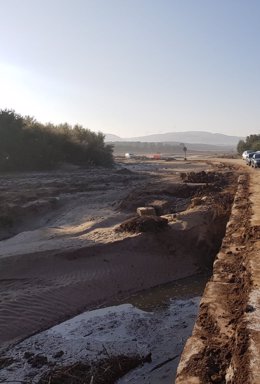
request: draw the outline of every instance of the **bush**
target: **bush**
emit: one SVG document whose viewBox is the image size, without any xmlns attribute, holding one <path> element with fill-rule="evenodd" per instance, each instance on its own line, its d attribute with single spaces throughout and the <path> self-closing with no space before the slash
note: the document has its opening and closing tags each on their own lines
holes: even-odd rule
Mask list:
<svg viewBox="0 0 260 384">
<path fill-rule="evenodd" d="M 61 124 L 57 126 L 50 124 L 41 124 L 33 118 L 28 116 L 23 117 L 11 110 L 0 110 L 0 171 L 42 170 L 47 169 L 52 169 L 64 162 L 85 166 L 90 164 L 97 165 L 111 165 L 113 162 L 113 149 L 111 145 L 105 145 L 104 140 L 104 135 L 101 133 L 95 133 L 78 125 L 73 127 L 67 124 Z"/>
<path fill-rule="evenodd" d="M 237 146 L 237 150 L 240 155 L 246 150 L 247 150 L 251 149 L 256 151 L 260 150 L 260 135 L 258 135 L 254 134 L 254 135 L 247 136 L 245 142 L 244 140 L 240 140 Z"/>
</svg>

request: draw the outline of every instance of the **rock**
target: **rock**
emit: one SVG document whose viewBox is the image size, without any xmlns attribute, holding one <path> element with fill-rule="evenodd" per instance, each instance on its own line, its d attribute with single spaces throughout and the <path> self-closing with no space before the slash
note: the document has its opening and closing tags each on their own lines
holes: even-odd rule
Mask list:
<svg viewBox="0 0 260 384">
<path fill-rule="evenodd" d="M 152 207 L 140 207 L 138 208 L 137 209 L 137 213 L 140 217 L 143 216 L 156 216 L 156 213 L 154 208 Z"/>
</svg>

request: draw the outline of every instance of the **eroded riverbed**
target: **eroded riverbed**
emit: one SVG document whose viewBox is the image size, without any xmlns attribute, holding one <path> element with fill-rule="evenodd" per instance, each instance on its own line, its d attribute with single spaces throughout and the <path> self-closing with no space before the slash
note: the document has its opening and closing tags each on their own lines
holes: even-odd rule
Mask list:
<svg viewBox="0 0 260 384">
<path fill-rule="evenodd" d="M 0 321 L 0 338 L 4 359 L 0 376 L 2 382 L 19 379 L 27 383 L 36 383 L 45 372 L 61 366 L 65 368 L 76 362 L 97 362 L 109 356 L 121 354 L 128 355 L 137 354 L 151 357 L 151 361 L 123 377 L 119 383 L 170 383 L 173 379 L 180 354 L 186 339 L 192 330 L 206 278 L 198 274 L 210 270 L 215 256 L 221 244 L 236 188 L 234 174 L 230 167 L 197 162 L 181 164 L 181 168 L 176 164 L 147 165 L 149 173 L 142 168 L 134 171 L 126 168 L 111 171 L 109 177 L 114 177 L 119 185 L 95 185 L 94 174 L 82 177 L 80 188 L 59 206 L 52 218 L 37 213 L 38 217 L 47 219 L 45 224 L 33 230 L 26 227 L 14 237 L 1 241 L 0 248 L 0 292 L 1 296 Z M 157 214 L 167 221 L 166 229 L 144 231 L 135 224 L 136 207 L 153 206 Z M 198 169 L 198 172 L 183 172 L 187 168 Z M 122 230 L 127 221 L 131 230 Z M 71 177 L 66 173 L 67 183 Z M 142 293 L 131 297 L 134 292 Z M 63 183 L 57 190 L 63 190 Z M 87 187 L 92 184 L 91 191 Z"/>
</svg>

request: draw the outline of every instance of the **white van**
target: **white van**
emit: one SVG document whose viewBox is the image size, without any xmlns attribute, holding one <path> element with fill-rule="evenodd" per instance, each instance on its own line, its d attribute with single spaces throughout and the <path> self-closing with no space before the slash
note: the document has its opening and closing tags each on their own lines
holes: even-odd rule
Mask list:
<svg viewBox="0 0 260 384">
<path fill-rule="evenodd" d="M 255 152 L 254 150 L 247 150 L 245 151 L 244 151 L 242 155 L 242 159 L 246 160 L 247 155 L 250 153 Z"/>
</svg>

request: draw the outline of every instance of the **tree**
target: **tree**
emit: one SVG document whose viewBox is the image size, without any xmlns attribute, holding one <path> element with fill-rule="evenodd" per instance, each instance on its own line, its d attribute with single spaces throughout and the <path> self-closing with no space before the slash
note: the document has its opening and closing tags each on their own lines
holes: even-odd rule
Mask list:
<svg viewBox="0 0 260 384">
<path fill-rule="evenodd" d="M 67 162 L 83 166 L 88 164 L 103 165 L 107 166 L 113 164 L 113 147 L 104 143 L 104 135 L 101 133 L 96 133 L 77 125 L 73 127 L 65 123 L 57 126 L 50 123 L 46 124 L 42 124 L 31 117 L 27 116 L 23 117 L 12 110 L 0 110 L 0 171 L 9 171 L 51 169 L 57 167 L 60 163 Z"/>
<path fill-rule="evenodd" d="M 240 140 L 237 145 L 237 151 L 241 156 L 242 154 L 246 149 L 244 148 L 246 148 L 246 144 L 244 140 Z"/>
<path fill-rule="evenodd" d="M 246 150 L 252 149 L 256 151 L 259 150 L 260 150 L 260 135 L 256 134 L 251 135 L 247 136 L 245 142 L 244 140 L 240 140 L 238 143 L 237 147 L 237 151 L 240 155 Z"/>
</svg>

